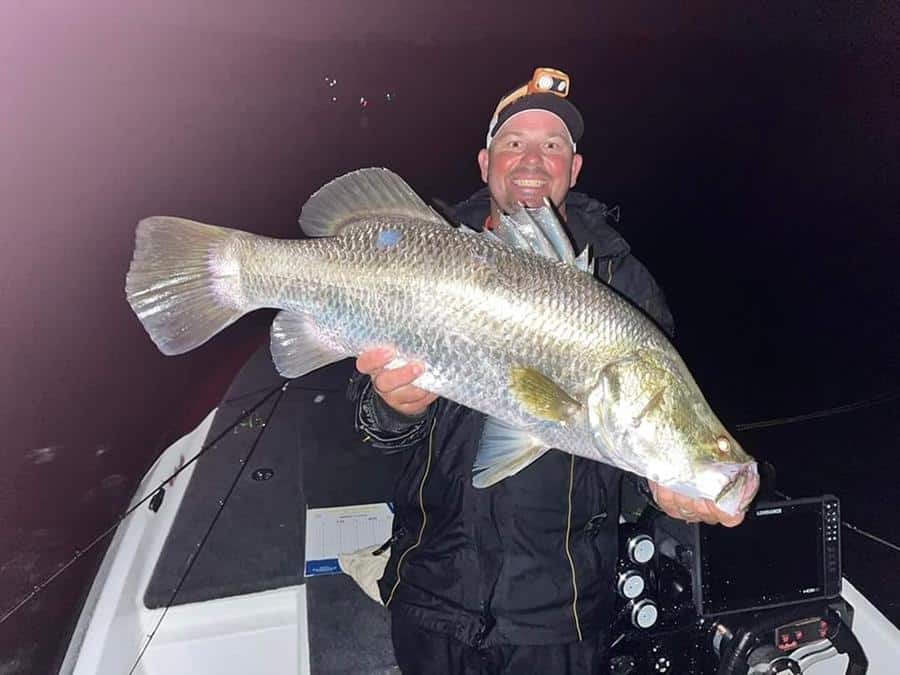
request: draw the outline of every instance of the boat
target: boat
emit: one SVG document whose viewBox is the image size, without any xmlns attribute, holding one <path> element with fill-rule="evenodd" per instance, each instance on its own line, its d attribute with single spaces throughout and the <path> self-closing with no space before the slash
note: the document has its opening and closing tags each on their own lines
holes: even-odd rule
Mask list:
<svg viewBox="0 0 900 675">
<path fill-rule="evenodd" d="M 60 670 L 65 675 L 120 673 L 173 675 L 193 673 L 295 675 L 330 673 L 399 673 L 392 656 L 388 610 L 368 597 L 347 574 L 307 575 L 305 523 L 310 510 L 389 502 L 393 475 L 403 461 L 402 455 L 383 455 L 356 436 L 350 421 L 354 412 L 345 390 L 353 371 L 350 360 L 335 364 L 297 380 L 284 380 L 274 369 L 266 346 L 249 358 L 218 406 L 194 429 L 165 450 L 143 478 L 132 499 L 129 514 L 117 528 L 87 596 Z M 894 674 L 900 647 L 900 630 L 844 577 L 840 598 L 853 608 L 852 631 L 864 651 L 869 674 Z M 808 648 L 803 672 L 825 675 L 852 672 L 847 655 L 838 653 L 824 640 Z"/>
</svg>

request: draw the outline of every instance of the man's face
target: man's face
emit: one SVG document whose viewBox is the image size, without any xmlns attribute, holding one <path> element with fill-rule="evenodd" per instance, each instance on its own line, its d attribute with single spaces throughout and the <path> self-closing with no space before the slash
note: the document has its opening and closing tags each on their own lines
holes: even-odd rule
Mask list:
<svg viewBox="0 0 900 675">
<path fill-rule="evenodd" d="M 496 210 L 511 213 L 522 203 L 529 207 L 541 207 L 544 197 L 549 197 L 564 216 L 564 201 L 569 189 L 575 185 L 582 163 L 582 156 L 574 154 L 566 127 L 557 116 L 543 110 L 529 110 L 516 115 L 506 122 L 490 144 L 490 150 L 482 149 L 477 156 L 482 178 L 487 184 L 492 198 L 492 213 L 497 216 Z"/>
</svg>

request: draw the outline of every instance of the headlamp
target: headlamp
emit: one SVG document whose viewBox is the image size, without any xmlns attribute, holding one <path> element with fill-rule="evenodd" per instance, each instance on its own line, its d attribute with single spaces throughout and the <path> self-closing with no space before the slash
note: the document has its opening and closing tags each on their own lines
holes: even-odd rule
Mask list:
<svg viewBox="0 0 900 675">
<path fill-rule="evenodd" d="M 485 147 L 489 148 L 492 140 L 499 130 L 508 119 L 517 113 L 532 109 L 542 109 L 554 114 L 562 120 L 568 130 L 573 151 L 583 132 L 583 120 L 580 113 L 574 105 L 567 100 L 570 90 L 570 77 L 564 72 L 553 68 L 537 67 L 529 81 L 503 97 L 497 105 L 488 128 Z"/>
</svg>

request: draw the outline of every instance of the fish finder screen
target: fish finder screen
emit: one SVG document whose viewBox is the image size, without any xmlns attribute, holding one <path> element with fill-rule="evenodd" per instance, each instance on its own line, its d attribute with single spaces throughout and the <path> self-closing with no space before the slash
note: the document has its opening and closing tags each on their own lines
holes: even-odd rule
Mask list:
<svg viewBox="0 0 900 675">
<path fill-rule="evenodd" d="M 735 528 L 700 526 L 700 553 L 701 591 L 698 610 L 705 615 L 752 609 L 811 600 L 824 596 L 823 533 L 821 508 L 785 508 L 752 511 L 742 524 Z"/>
</svg>

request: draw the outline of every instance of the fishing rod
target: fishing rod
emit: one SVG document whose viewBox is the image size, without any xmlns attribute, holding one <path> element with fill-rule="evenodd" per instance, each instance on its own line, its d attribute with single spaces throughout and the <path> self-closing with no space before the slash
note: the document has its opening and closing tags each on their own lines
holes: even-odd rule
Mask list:
<svg viewBox="0 0 900 675">
<path fill-rule="evenodd" d="M 855 533 L 896 552 L 900 553 L 900 545 L 878 536 L 859 527 L 842 518 L 841 521 L 842 526 Z M 791 501 L 794 499 L 780 490 L 773 490 L 775 494 L 785 500 Z"/>
<path fill-rule="evenodd" d="M 84 546 L 76 549 L 74 555 L 58 569 L 46 577 L 39 583 L 17 603 L 0 615 L 0 626 L 30 602 L 58 577 L 105 538 L 115 531 L 123 521 L 145 503 L 157 496 L 165 493 L 165 486 L 194 463 L 219 441 L 241 424 L 273 396 L 286 387 L 286 383 L 266 390 L 266 395 L 252 407 L 245 411 L 211 441 L 202 446 L 198 452 L 169 476 L 164 479 L 144 497 L 117 517 L 113 524 L 102 531 Z"/>
<path fill-rule="evenodd" d="M 279 393 L 245 457 L 238 461 L 240 465 L 224 497 L 218 501 L 218 507 L 206 530 L 195 548 L 190 555 L 187 566 L 181 575 L 152 630 L 146 640 L 128 674 L 132 675 L 156 634 L 192 569 L 226 505 L 231 497 L 260 442 L 266 429 L 291 382 L 286 382 L 278 388 Z M 268 399 L 271 395 L 270 393 L 264 400 Z"/>
<path fill-rule="evenodd" d="M 735 429 L 741 431 L 772 427 L 821 418 L 854 411 L 878 405 L 900 398 L 900 389 L 887 392 L 869 398 L 843 405 L 795 416 L 776 418 L 755 422 L 734 425 Z"/>
<path fill-rule="evenodd" d="M 735 425 L 735 430 L 749 430 L 767 428 L 832 416 L 883 404 L 900 398 L 900 389 L 882 393 L 875 396 L 846 404 L 795 416 L 776 418 L 755 422 Z M 895 552 L 900 553 L 900 545 L 870 532 L 842 519 L 842 525 L 849 530 Z M 775 490 L 776 494 L 787 500 L 793 499 L 781 491 Z"/>
<path fill-rule="evenodd" d="M 173 473 L 161 481 L 159 485 L 138 502 L 117 517 L 114 523 L 99 533 L 85 545 L 76 549 L 72 557 L 64 563 L 54 572 L 48 575 L 36 585 L 23 598 L 0 615 L 0 626 L 38 596 L 52 582 L 117 528 L 124 520 L 145 503 L 165 493 L 165 486 L 195 462 L 219 441 L 250 417 L 270 398 L 285 386 L 280 384 L 272 388 L 262 388 L 222 401 L 222 405 L 228 405 L 261 393 L 265 393 L 264 397 L 249 409 L 244 411 L 216 437 L 206 444 L 192 457 L 182 465 Z M 341 393 L 341 389 L 302 386 L 291 383 L 291 391 L 315 391 L 319 393 Z"/>
</svg>

